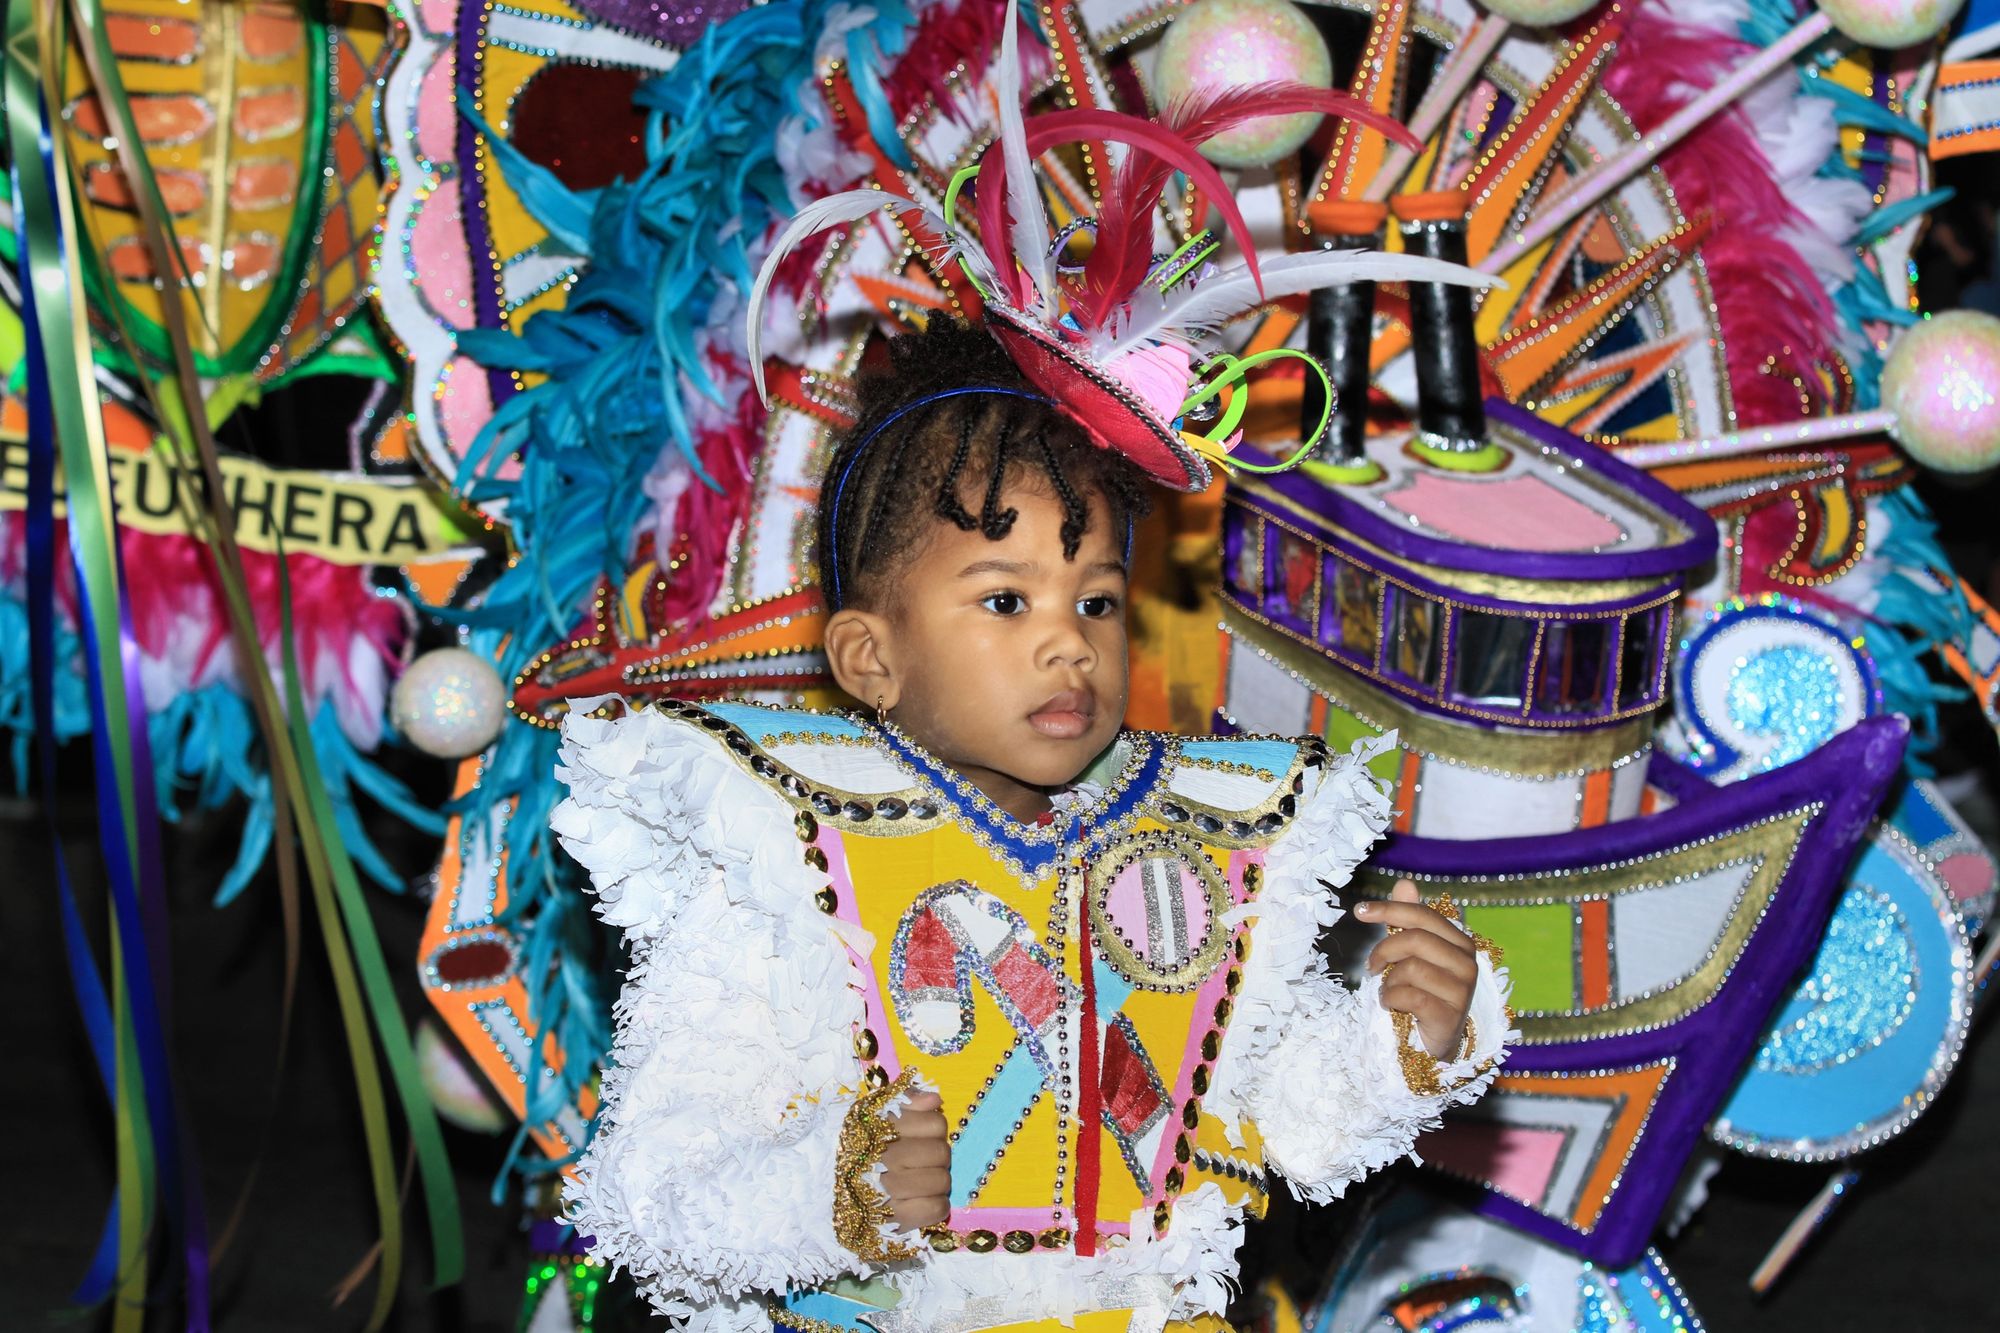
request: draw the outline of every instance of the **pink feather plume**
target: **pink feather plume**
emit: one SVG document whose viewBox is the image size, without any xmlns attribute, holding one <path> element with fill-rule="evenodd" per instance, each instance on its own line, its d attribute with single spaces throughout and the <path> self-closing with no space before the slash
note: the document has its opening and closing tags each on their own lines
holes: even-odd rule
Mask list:
<svg viewBox="0 0 2000 1333">
<path fill-rule="evenodd" d="M 371 588 L 364 569 L 334 564 L 307 554 L 285 557 L 291 592 L 295 652 L 309 706 L 315 709 L 331 699 L 351 739 L 369 749 L 379 740 L 388 680 L 395 674 L 407 628 L 402 608 Z M 121 531 L 121 546 L 134 634 L 145 657 L 164 665 L 178 687 L 192 690 L 217 679 L 239 679 L 212 554 L 192 537 L 141 533 L 128 528 Z M 267 665 L 275 674 L 282 669 L 280 576 L 278 556 L 243 550 L 247 590 Z M 18 518 L 9 514 L 0 525 L 0 571 L 10 583 L 23 576 L 22 529 Z M 77 606 L 76 589 L 67 563 L 57 570 L 58 611 L 74 626 Z M 67 539 L 58 522 L 58 546 Z"/>
<path fill-rule="evenodd" d="M 1712 209 L 1717 226 L 1701 248 L 1725 343 L 1727 369 L 1740 428 L 1797 419 L 1801 414 L 1800 380 L 1815 402 L 1821 395 L 1817 370 L 1835 358 L 1838 323 L 1832 303 L 1807 259 L 1780 238 L 1801 216 L 1779 189 L 1774 173 L 1740 107 L 1717 114 L 1664 157 L 1661 164 L 1686 215 Z M 1644 6 L 1631 10 L 1619 53 L 1602 83 L 1643 132 L 1657 125 L 1757 49 L 1733 35 L 1662 19 Z"/>
</svg>

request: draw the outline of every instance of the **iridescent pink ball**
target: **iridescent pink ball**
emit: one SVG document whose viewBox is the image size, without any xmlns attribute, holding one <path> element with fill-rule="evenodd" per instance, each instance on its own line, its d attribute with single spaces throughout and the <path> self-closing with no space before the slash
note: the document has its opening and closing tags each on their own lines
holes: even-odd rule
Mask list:
<svg viewBox="0 0 2000 1333">
<path fill-rule="evenodd" d="M 1483 7 L 1493 15 L 1524 27 L 1548 27 L 1566 23 L 1595 7 L 1601 0 L 1486 0 Z"/>
<path fill-rule="evenodd" d="M 1881 405 L 1896 415 L 1895 438 L 1916 461 L 1944 473 L 1980 473 L 2000 464 L 2000 318 L 1972 311 L 1950 311 L 1930 318 L 1905 331 L 1890 353 L 1880 381 Z"/>
<path fill-rule="evenodd" d="M 1288 0 L 1199 0 L 1176 18 L 1160 44 L 1154 76 L 1163 107 L 1193 95 L 1270 83 L 1291 82 L 1327 89 L 1332 83 L 1332 62 L 1327 45 L 1312 22 Z M 1269 165 L 1298 150 L 1317 128 L 1322 117 L 1314 112 L 1257 119 L 1208 140 L 1200 151 L 1219 166 L 1242 169 Z"/>
<path fill-rule="evenodd" d="M 1860 44 L 1880 48 L 1897 49 L 1933 39 L 1949 25 L 1962 7 L 1964 0 L 1820 0 L 1820 8 L 1839 32 Z"/>
</svg>

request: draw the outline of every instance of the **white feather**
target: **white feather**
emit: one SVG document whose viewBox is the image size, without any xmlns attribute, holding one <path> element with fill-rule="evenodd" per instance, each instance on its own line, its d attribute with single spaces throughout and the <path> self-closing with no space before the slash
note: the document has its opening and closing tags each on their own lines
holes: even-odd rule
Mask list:
<svg viewBox="0 0 2000 1333">
<path fill-rule="evenodd" d="M 1134 303 L 1112 339 L 1094 349 L 1101 362 L 1155 341 L 1184 341 L 1218 329 L 1234 317 L 1277 298 L 1354 281 L 1427 281 L 1474 287 L 1507 287 L 1505 282 L 1462 265 L 1399 253 L 1351 250 L 1309 252 L 1272 258 L 1261 265 L 1262 289 L 1244 264 L 1160 299 Z"/>
<path fill-rule="evenodd" d="M 1018 39 L 1018 8 L 1010 2 L 1003 34 L 1003 43 L 995 87 L 1000 138 L 1004 160 L 1008 203 L 1014 216 L 1010 235 L 1017 263 L 1026 269 L 1036 289 L 1038 309 L 1033 311 L 1046 321 L 1054 316 L 1049 304 L 1055 289 L 1050 233 L 1043 199 L 1028 149 L 1022 110 L 1023 97 Z"/>
<path fill-rule="evenodd" d="M 916 203 L 876 189 L 863 188 L 834 194 L 805 205 L 772 245 L 749 294 L 746 316 L 746 351 L 755 385 L 760 398 L 768 407 L 769 399 L 763 372 L 762 327 L 765 301 L 779 265 L 803 240 L 827 228 L 858 220 L 883 209 L 928 211 Z"/>
</svg>

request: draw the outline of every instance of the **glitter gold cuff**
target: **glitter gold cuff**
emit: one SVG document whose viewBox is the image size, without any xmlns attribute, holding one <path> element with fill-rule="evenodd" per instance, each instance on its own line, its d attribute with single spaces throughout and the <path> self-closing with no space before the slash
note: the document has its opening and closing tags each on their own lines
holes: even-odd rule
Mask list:
<svg viewBox="0 0 2000 1333">
<path fill-rule="evenodd" d="M 879 1263 L 912 1258 L 918 1251 L 912 1246 L 887 1240 L 882 1228 L 894 1219 L 889 1198 L 873 1178 L 873 1169 L 896 1136 L 895 1125 L 885 1108 L 912 1089 L 915 1071 L 906 1069 L 890 1083 L 861 1092 L 845 1117 L 836 1154 L 833 1209 L 834 1233 L 840 1244 L 866 1262 Z"/>
</svg>

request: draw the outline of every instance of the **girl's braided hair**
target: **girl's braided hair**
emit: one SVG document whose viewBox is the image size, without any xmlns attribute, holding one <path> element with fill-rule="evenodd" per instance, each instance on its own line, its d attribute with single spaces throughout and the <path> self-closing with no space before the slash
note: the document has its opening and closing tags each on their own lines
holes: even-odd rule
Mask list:
<svg viewBox="0 0 2000 1333">
<path fill-rule="evenodd" d="M 831 607 L 880 605 L 898 562 L 911 555 L 938 519 L 998 541 L 1011 530 L 1017 511 L 1000 505 L 1009 481 L 1046 487 L 1062 507 L 1064 558 L 1073 559 L 1091 522 L 1090 499 L 1102 498 L 1115 532 L 1126 533 L 1147 508 L 1146 476 L 1120 455 L 1096 445 L 1055 405 L 1041 398 L 987 332 L 940 318 L 927 331 L 887 340 L 887 367 L 860 380 L 860 415 L 833 452 L 816 516 L 815 557 Z"/>
</svg>

